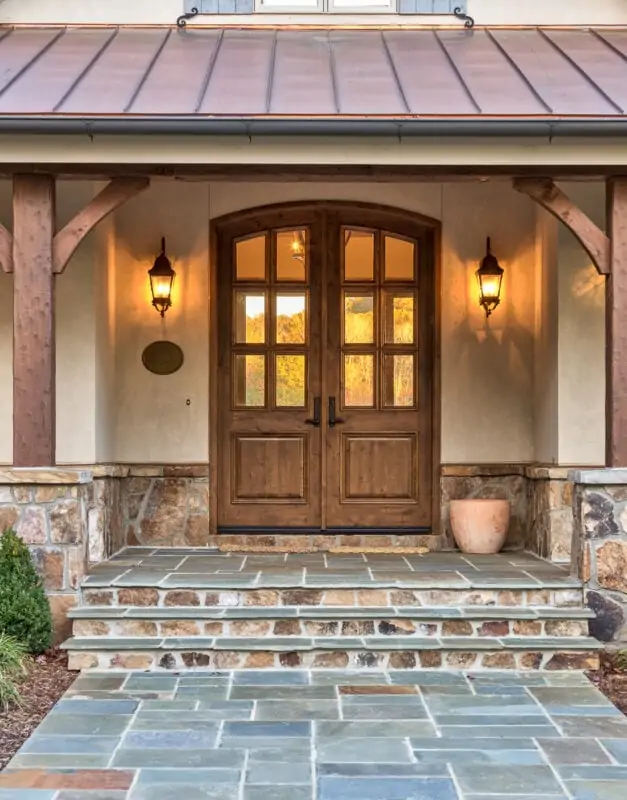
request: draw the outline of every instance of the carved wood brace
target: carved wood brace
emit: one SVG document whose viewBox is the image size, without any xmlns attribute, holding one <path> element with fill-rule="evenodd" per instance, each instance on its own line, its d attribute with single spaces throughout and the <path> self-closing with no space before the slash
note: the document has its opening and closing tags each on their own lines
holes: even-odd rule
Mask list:
<svg viewBox="0 0 627 800">
<path fill-rule="evenodd" d="M 549 178 L 518 178 L 513 181 L 514 189 L 527 195 L 563 223 L 575 236 L 579 241 L 592 260 L 598 272 L 603 275 L 607 275 L 611 273 L 610 260 L 610 240 L 606 233 L 602 230 Z"/>
<path fill-rule="evenodd" d="M 150 179 L 141 177 L 120 177 L 114 179 L 95 197 L 63 228 L 55 235 L 53 243 L 53 271 L 58 274 L 62 273 L 70 259 L 83 239 L 97 224 L 123 204 L 149 187 Z M 0 260 L 3 270 L 8 273 L 13 272 L 13 235 L 0 223 Z"/>
</svg>

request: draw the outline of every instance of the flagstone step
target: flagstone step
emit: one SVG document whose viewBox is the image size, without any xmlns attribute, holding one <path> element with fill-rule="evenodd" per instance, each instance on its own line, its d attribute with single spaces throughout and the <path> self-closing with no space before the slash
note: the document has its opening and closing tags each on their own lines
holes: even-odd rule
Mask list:
<svg viewBox="0 0 627 800">
<path fill-rule="evenodd" d="M 534 670 L 597 669 L 599 643 L 587 636 L 568 639 L 552 637 L 535 638 L 527 637 L 481 640 L 474 637 L 459 638 L 399 637 L 393 640 L 388 637 L 305 638 L 187 637 L 102 638 L 69 639 L 63 646 L 69 653 L 69 668 L 78 670 L 127 669 L 165 670 L 298 668 L 329 669 L 345 668 L 368 669 L 497 669 Z"/>
<path fill-rule="evenodd" d="M 106 607 L 77 609 L 72 612 L 74 637 L 143 636 L 256 636 L 264 638 L 274 636 L 303 637 L 371 636 L 378 634 L 391 637 L 412 635 L 417 637 L 458 636 L 497 637 L 520 636 L 580 637 L 588 635 L 588 623 L 591 613 L 583 609 L 567 609 L 571 614 L 560 614 L 558 609 L 523 609 L 490 607 L 486 609 L 427 609 L 425 614 L 414 608 L 386 609 L 314 609 L 310 610 L 294 608 L 270 609 L 275 614 L 269 615 L 262 609 L 170 609 L 148 608 L 110 609 Z"/>
<path fill-rule="evenodd" d="M 451 669 L 467 668 L 518 670 L 593 669 L 598 662 L 598 643 L 587 636 L 591 612 L 584 607 L 583 587 L 567 570 L 522 552 L 480 557 L 448 552 L 430 556 L 353 554 L 259 555 L 206 552 L 129 549 L 93 570 L 82 585 L 80 606 L 70 611 L 75 636 L 66 642 L 71 669 L 145 669 L 149 670 L 330 668 Z"/>
<path fill-rule="evenodd" d="M 422 585 L 418 582 L 403 581 L 386 585 L 357 584 L 357 588 L 343 586 L 321 586 L 314 588 L 292 587 L 239 589 L 225 586 L 202 589 L 180 589 L 165 588 L 160 585 L 138 587 L 113 585 L 92 588 L 92 584 L 82 585 L 81 600 L 84 605 L 122 607 L 140 606 L 171 607 L 181 606 L 194 607 L 283 607 L 287 606 L 310 607 L 381 607 L 412 606 L 416 607 L 475 606 L 553 607 L 558 608 L 579 607 L 583 606 L 583 591 L 580 583 L 571 581 L 554 586 L 546 584 L 532 587 L 511 589 L 506 587 L 476 588 L 459 587 L 437 588 Z"/>
<path fill-rule="evenodd" d="M 379 618 L 397 617 L 418 619 L 422 621 L 437 619 L 481 619 L 485 618 L 526 619 L 594 619 L 594 612 L 587 608 L 575 607 L 556 608 L 548 606 L 522 607 L 502 606 L 428 607 L 404 606 L 392 607 L 332 607 L 285 606 L 277 607 L 254 606 L 218 608 L 214 607 L 176 606 L 172 607 L 134 606 L 81 606 L 68 610 L 68 617 L 74 619 L 112 619 L 127 618 L 150 619 L 218 619 L 222 620 L 299 618 L 304 619 L 342 619 L 346 617 Z"/>
</svg>

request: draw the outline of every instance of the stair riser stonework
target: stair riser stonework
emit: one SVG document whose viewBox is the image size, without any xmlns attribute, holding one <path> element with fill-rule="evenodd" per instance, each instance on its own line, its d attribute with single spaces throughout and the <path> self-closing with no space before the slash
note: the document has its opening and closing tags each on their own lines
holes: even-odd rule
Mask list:
<svg viewBox="0 0 627 800">
<path fill-rule="evenodd" d="M 421 607 L 444 606 L 492 606 L 569 608 L 583 606 L 583 591 L 579 588 L 497 589 L 445 589 L 389 587 L 379 587 L 371 589 L 355 588 L 271 588 L 238 590 L 231 588 L 186 589 L 182 588 L 168 589 L 157 587 L 134 587 L 115 586 L 104 588 L 82 588 L 82 602 L 92 606 L 191 607 L 241 607 L 252 606 L 277 607 L 303 606 L 368 607 L 410 606 Z"/>
<path fill-rule="evenodd" d="M 586 620 L 499 620 L 475 621 L 459 619 L 442 621 L 399 618 L 380 619 L 320 620 L 304 620 L 288 618 L 280 620 L 210 620 L 176 619 L 158 620 L 136 619 L 75 619 L 73 625 L 73 637 L 207 636 L 249 637 L 253 636 L 302 637 L 313 636 L 317 637 L 366 636 L 383 635 L 393 638 L 397 636 L 438 637 L 474 636 L 483 638 L 500 637 L 533 637 L 546 636 L 579 637 L 588 635 L 588 624 Z"/>
<path fill-rule="evenodd" d="M 390 652 L 366 650 L 323 650 L 275 652 L 270 650 L 242 651 L 191 650 L 187 651 L 107 651 L 71 652 L 69 658 L 69 670 L 94 670 L 123 669 L 193 671 L 210 669 L 291 669 L 295 668 L 379 670 L 383 669 L 506 670 L 528 671 L 547 670 L 594 670 L 599 668 L 599 655 L 594 651 L 548 651 L 526 650 L 512 652 L 500 650 L 478 652 L 458 650 L 407 650 Z"/>
</svg>

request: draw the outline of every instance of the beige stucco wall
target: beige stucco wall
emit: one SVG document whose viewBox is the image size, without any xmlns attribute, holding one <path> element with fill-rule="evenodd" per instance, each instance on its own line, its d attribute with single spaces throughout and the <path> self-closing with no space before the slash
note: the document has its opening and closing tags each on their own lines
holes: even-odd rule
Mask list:
<svg viewBox="0 0 627 800">
<path fill-rule="evenodd" d="M 442 219 L 441 367 L 442 371 L 442 458 L 446 462 L 546 461 L 595 464 L 603 458 L 603 301 L 583 251 L 527 198 L 513 191 L 507 182 L 395 184 L 253 183 L 154 181 L 150 189 L 126 205 L 86 240 L 57 283 L 58 393 L 58 460 L 83 464 L 95 461 L 172 462 L 204 461 L 208 458 L 209 302 L 208 291 L 210 219 L 245 207 L 309 199 L 371 200 Z M 0 461 L 11 461 L 11 278 L 1 274 L 0 285 Z M 502 303 L 488 322 L 478 304 L 474 273 L 483 254 L 487 234 L 505 271 Z M 173 306 L 163 323 L 150 304 L 147 273 L 164 235 L 177 273 Z M 141 353 L 149 342 L 166 337 L 180 344 L 186 356 L 183 368 L 171 377 L 156 377 L 142 368 Z M 61 183 L 59 191 L 59 224 L 99 188 L 91 183 Z M 581 184 L 572 191 L 597 210 L 602 199 L 599 187 Z M 0 186 L 0 219 L 10 225 L 10 185 Z"/>
<path fill-rule="evenodd" d="M 135 0 L 131 3 L 126 0 L 29 0 L 4 0 L 0 5 L 0 22 L 47 23 L 84 23 L 171 24 L 183 10 L 183 0 Z M 627 24 L 627 8 L 624 0 L 527 0 L 523 3 L 500 0 L 468 0 L 468 13 L 473 16 L 478 24 L 547 24 L 596 24 L 600 25 Z M 303 15 L 264 15 L 262 20 L 271 24 L 277 21 L 302 20 Z M 449 16 L 430 16 L 417 18 L 429 23 L 452 24 Z M 416 18 L 402 16 L 393 20 L 395 24 L 415 24 Z M 241 23 L 242 16 L 231 18 L 223 14 L 218 19 L 223 22 L 231 19 Z M 320 15 L 307 15 L 307 19 L 320 22 Z M 380 15 L 379 20 L 386 21 L 386 16 Z M 204 17 L 204 22 L 215 18 Z M 365 21 L 367 17 L 359 16 Z"/>
<path fill-rule="evenodd" d="M 564 226 L 558 225 L 558 252 L 559 300 L 558 307 L 559 341 L 559 461 L 563 464 L 605 464 L 605 279 L 598 275 L 588 256 L 574 237 Z M 568 184 L 563 186 L 571 198 L 602 228 L 605 223 L 605 193 L 602 184 Z"/>
</svg>

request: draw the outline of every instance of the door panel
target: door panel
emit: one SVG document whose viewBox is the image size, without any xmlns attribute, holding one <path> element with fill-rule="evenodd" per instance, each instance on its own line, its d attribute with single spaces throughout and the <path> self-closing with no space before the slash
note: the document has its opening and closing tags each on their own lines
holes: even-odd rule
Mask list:
<svg viewBox="0 0 627 800">
<path fill-rule="evenodd" d="M 432 342 L 430 308 L 432 301 L 428 274 L 434 266 L 428 263 L 427 232 L 405 224 L 391 230 L 378 226 L 364 227 L 364 214 L 337 215 L 329 228 L 340 249 L 335 251 L 335 264 L 329 265 L 327 352 L 329 394 L 335 398 L 336 425 L 331 417 L 327 430 L 327 508 L 329 528 L 418 528 L 431 526 L 431 449 L 432 405 L 431 396 Z"/>
<path fill-rule="evenodd" d="M 322 428 L 315 417 L 320 415 L 321 367 L 320 330 L 321 321 L 319 224 L 311 216 L 296 212 L 266 219 L 266 227 L 252 235 L 245 225 L 224 232 L 220 244 L 221 266 L 219 286 L 219 398 L 220 402 L 218 527 L 299 526 L 321 528 L 321 470 Z"/>
<path fill-rule="evenodd" d="M 432 520 L 433 322 L 434 231 L 429 226 L 362 208 L 336 210 L 332 207 L 302 207 L 243 220 L 221 229 L 219 244 L 219 423 L 218 526 L 224 529 L 287 528 L 339 529 L 364 528 L 429 528 Z"/>
</svg>

